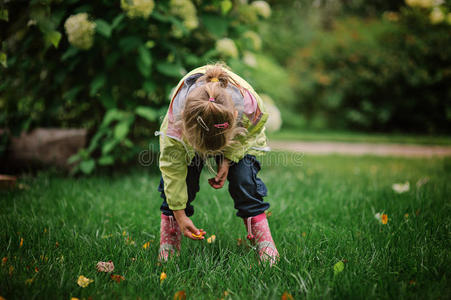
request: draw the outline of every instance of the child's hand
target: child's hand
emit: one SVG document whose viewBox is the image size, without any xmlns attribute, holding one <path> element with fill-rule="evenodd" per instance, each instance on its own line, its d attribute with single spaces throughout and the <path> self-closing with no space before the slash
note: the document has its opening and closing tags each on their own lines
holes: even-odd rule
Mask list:
<svg viewBox="0 0 451 300">
<path fill-rule="evenodd" d="M 215 178 L 212 178 L 208 179 L 209 184 L 213 187 L 213 188 L 218 189 L 223 187 L 228 174 L 230 164 L 230 160 L 224 158 L 222 162 L 218 167 L 218 172 Z"/>
<path fill-rule="evenodd" d="M 204 235 L 207 233 L 201 229 L 197 229 L 189 217 L 187 217 L 184 211 L 185 210 L 176 210 L 178 211 L 173 211 L 175 217 L 182 233 L 182 234 L 191 239 L 197 240 L 201 240 L 204 239 Z"/>
</svg>

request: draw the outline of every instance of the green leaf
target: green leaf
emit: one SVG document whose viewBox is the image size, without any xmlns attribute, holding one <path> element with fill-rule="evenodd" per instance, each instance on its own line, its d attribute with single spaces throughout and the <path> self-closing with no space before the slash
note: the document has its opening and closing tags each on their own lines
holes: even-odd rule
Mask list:
<svg viewBox="0 0 451 300">
<path fill-rule="evenodd" d="M 112 165 L 114 162 L 114 158 L 111 156 L 103 156 L 98 160 L 98 164 L 103 166 L 108 165 Z"/>
<path fill-rule="evenodd" d="M 140 106 L 136 108 L 136 114 L 152 122 L 158 119 L 158 113 L 156 110 L 149 107 Z"/>
<path fill-rule="evenodd" d="M 228 22 L 225 18 L 215 15 L 207 14 L 209 15 L 203 15 L 201 18 L 204 25 L 209 32 L 218 38 L 220 38 L 226 35 L 227 34 Z"/>
<path fill-rule="evenodd" d="M 102 122 L 101 127 L 105 127 L 109 125 L 112 121 L 125 119 L 124 118 L 125 116 L 124 112 L 121 111 L 117 109 L 113 108 L 113 109 L 108 110 L 104 117 L 103 121 Z"/>
<path fill-rule="evenodd" d="M 149 49 L 144 46 L 139 46 L 138 51 L 139 59 L 137 60 L 138 68 L 142 75 L 146 78 L 150 76 L 151 70 L 152 58 Z"/>
<path fill-rule="evenodd" d="M 93 159 L 89 159 L 89 160 L 82 161 L 79 166 L 81 171 L 86 174 L 89 174 L 94 170 L 95 166 L 95 161 Z"/>
<path fill-rule="evenodd" d="M 5 69 L 7 66 L 7 54 L 3 52 L 0 52 L 0 63 Z"/>
<path fill-rule="evenodd" d="M 72 164 L 80 160 L 81 159 L 81 155 L 78 153 L 76 154 L 75 154 L 69 157 L 67 161 L 68 164 Z"/>
<path fill-rule="evenodd" d="M 112 28 L 105 20 L 101 19 L 98 19 L 95 21 L 96 25 L 96 31 L 100 34 L 108 38 L 110 37 L 112 32 Z"/>
<path fill-rule="evenodd" d="M 157 64 L 157 70 L 163 74 L 172 77 L 177 77 L 177 78 L 183 75 L 181 66 L 177 64 L 173 64 L 168 62 L 162 62 Z"/>
<path fill-rule="evenodd" d="M 337 262 L 333 267 L 334 273 L 334 275 L 336 275 L 340 273 L 344 270 L 344 265 L 343 261 L 341 261 Z"/>
<path fill-rule="evenodd" d="M 117 145 L 118 141 L 114 139 L 110 139 L 112 140 L 108 140 L 102 147 L 102 153 L 103 155 L 107 154 L 113 150 L 116 145 Z"/>
<path fill-rule="evenodd" d="M 103 74 L 99 74 L 99 75 L 95 77 L 93 81 L 91 83 L 90 95 L 91 97 L 95 95 L 101 87 L 103 87 L 106 81 L 106 76 Z"/>
<path fill-rule="evenodd" d="M 82 87 L 80 86 L 76 86 L 67 91 L 63 94 L 63 99 L 70 100 L 70 101 L 74 100 L 78 93 L 81 91 Z"/>
<path fill-rule="evenodd" d="M 116 125 L 114 129 L 114 135 L 116 139 L 120 141 L 124 139 L 127 135 L 129 131 L 130 127 L 130 123 L 127 119 L 127 121 L 122 121 L 117 124 Z"/>
<path fill-rule="evenodd" d="M 9 13 L 7 9 L 1 8 L 0 9 L 0 20 L 3 20 L 7 22 L 9 21 Z"/>
<path fill-rule="evenodd" d="M 232 6 L 232 2 L 229 0 L 224 0 L 220 3 L 222 14 L 225 15 L 231 10 Z"/>
<path fill-rule="evenodd" d="M 153 81 L 148 80 L 143 83 L 143 87 L 141 88 L 145 89 L 143 90 L 150 94 L 154 92 L 156 88 L 156 85 L 154 81 Z"/>
<path fill-rule="evenodd" d="M 113 29 L 115 29 L 117 27 L 124 18 L 126 16 L 123 14 L 118 15 L 112 22 L 111 27 Z"/>
<path fill-rule="evenodd" d="M 46 42 L 51 43 L 57 49 L 62 36 L 61 33 L 55 30 L 51 30 L 53 31 L 49 31 L 44 34 L 44 39 L 45 37 Z"/>
<path fill-rule="evenodd" d="M 64 61 L 68 59 L 77 54 L 78 54 L 79 50 L 78 48 L 71 46 L 70 46 L 61 57 L 61 61 Z"/>
</svg>

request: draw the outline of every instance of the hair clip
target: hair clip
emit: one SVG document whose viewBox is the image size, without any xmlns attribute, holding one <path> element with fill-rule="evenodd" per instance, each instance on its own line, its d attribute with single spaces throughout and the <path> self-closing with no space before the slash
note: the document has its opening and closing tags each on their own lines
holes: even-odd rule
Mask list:
<svg viewBox="0 0 451 300">
<path fill-rule="evenodd" d="M 214 124 L 214 127 L 221 129 L 227 129 L 229 127 L 229 123 L 228 122 L 224 122 L 226 123 Z"/>
<path fill-rule="evenodd" d="M 207 131 L 209 131 L 209 129 L 205 122 L 204 121 L 201 117 L 202 116 L 197 116 L 197 121 L 202 128 Z"/>
<path fill-rule="evenodd" d="M 209 100 L 211 102 L 215 102 L 215 98 L 214 97 L 210 97 Z"/>
<path fill-rule="evenodd" d="M 219 79 L 216 77 L 212 77 L 214 78 L 211 78 L 210 82 L 219 82 Z"/>
</svg>

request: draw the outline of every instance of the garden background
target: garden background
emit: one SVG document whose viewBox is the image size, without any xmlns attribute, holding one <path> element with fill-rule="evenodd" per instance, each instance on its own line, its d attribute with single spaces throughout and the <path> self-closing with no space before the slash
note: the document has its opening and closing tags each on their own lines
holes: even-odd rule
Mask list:
<svg viewBox="0 0 451 300">
<path fill-rule="evenodd" d="M 14 1 L 0 0 L 0 172 L 20 175 L 14 188 L 1 191 L 1 253 L 2 257 L 0 295 L 7 298 L 56 296 L 65 298 L 170 297 L 182 290 L 191 298 L 278 298 L 282 296 L 300 298 L 340 298 L 449 297 L 449 202 L 451 164 L 448 156 L 417 158 L 325 156 L 304 155 L 300 166 L 289 152 L 276 152 L 261 160 L 264 167 L 261 174 L 269 188 L 274 236 L 283 256 L 278 267 L 270 269 L 260 268 L 250 252 L 235 243 L 243 226 L 232 220 L 233 210 L 218 204 L 229 201 L 226 191 L 211 199 L 207 194 L 199 194 L 197 222 L 206 223 L 219 240 L 209 248 L 188 242 L 196 255 L 192 262 L 182 260 L 191 252 L 186 248 L 179 259 L 165 266 L 155 264 L 158 241 L 158 172 L 156 162 L 144 168 L 140 156 L 144 151 L 158 149 L 158 140 L 154 135 L 167 109 L 171 91 L 181 77 L 195 67 L 221 60 L 248 81 L 262 97 L 271 113 L 267 127 L 270 140 L 297 141 L 330 141 L 451 145 L 451 1 L 437 0 L 376 1 L 348 0 L 251 1 L 241 0 L 172 0 L 168 1 L 136 0 L 107 1 L 51 0 Z M 15 137 L 40 128 L 86 129 L 86 145 L 67 160 L 71 171 L 22 166 L 19 170 L 10 158 Z M 95 270 L 96 261 L 112 259 L 124 281 L 117 284 Z M 96 279 L 85 289 L 76 284 L 79 274 Z M 376 214 L 388 216 L 388 223 L 373 218 Z M 162 271 L 169 279 L 160 282 Z"/>
</svg>

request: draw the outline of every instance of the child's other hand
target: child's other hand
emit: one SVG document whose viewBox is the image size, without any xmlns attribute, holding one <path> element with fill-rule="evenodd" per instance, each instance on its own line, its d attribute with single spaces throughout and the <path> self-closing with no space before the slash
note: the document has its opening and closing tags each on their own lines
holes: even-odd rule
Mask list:
<svg viewBox="0 0 451 300">
<path fill-rule="evenodd" d="M 216 177 L 208 179 L 209 184 L 213 187 L 213 188 L 218 189 L 223 187 L 228 174 L 230 164 L 230 160 L 229 160 L 225 158 L 223 160 L 218 167 L 218 171 Z"/>
<path fill-rule="evenodd" d="M 187 237 L 194 240 L 200 240 L 204 239 L 204 235 L 207 233 L 201 229 L 197 229 L 189 217 L 187 217 L 184 211 L 185 210 L 180 210 L 176 211 L 173 211 L 178 224 L 182 233 Z"/>
</svg>

